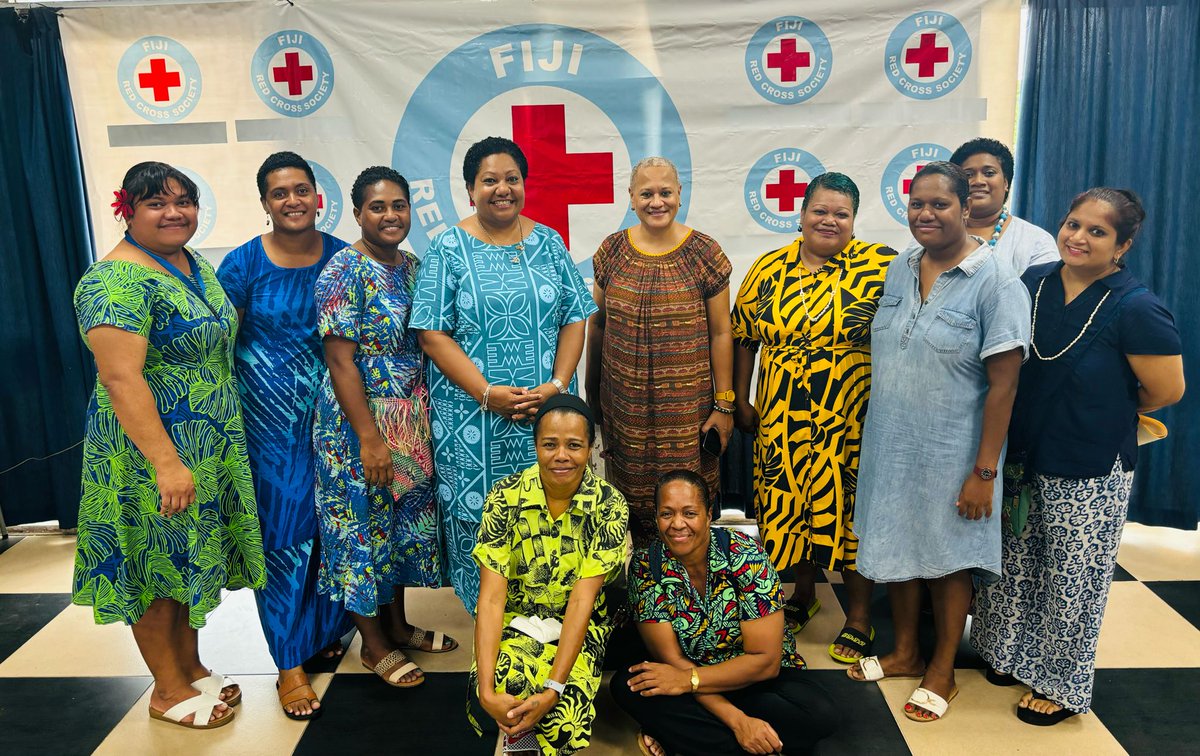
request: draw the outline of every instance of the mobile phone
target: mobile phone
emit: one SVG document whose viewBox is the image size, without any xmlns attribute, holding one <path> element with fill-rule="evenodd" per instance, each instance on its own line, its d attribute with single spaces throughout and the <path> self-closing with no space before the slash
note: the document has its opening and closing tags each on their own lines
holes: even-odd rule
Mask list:
<svg viewBox="0 0 1200 756">
<path fill-rule="evenodd" d="M 703 450 L 715 456 L 719 456 L 722 450 L 721 445 L 721 441 L 719 433 L 714 426 L 706 432 L 701 432 L 701 446 Z"/>
<path fill-rule="evenodd" d="M 533 731 L 531 731 L 515 736 L 504 735 L 503 753 L 517 753 L 540 750 L 540 746 Z"/>
</svg>

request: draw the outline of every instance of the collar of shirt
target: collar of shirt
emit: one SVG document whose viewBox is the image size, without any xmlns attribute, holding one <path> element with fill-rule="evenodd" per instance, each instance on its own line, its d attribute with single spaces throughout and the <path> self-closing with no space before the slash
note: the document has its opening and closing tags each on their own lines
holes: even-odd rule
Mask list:
<svg viewBox="0 0 1200 756">
<path fill-rule="evenodd" d="M 973 240 L 979 243 L 978 247 L 950 270 L 959 269 L 967 276 L 971 276 L 978 272 L 990 257 L 992 252 L 991 247 L 978 237 L 970 236 Z M 907 261 L 909 268 L 919 280 L 920 274 L 920 261 L 925 253 L 925 249 L 919 246 L 909 254 Z"/>
<path fill-rule="evenodd" d="M 595 505 L 598 498 L 595 494 L 596 478 L 589 466 L 586 470 L 578 488 L 572 497 L 572 502 L 568 510 L 576 509 L 585 514 L 589 513 Z M 537 492 L 537 496 L 529 496 L 523 497 L 522 506 L 534 506 L 548 509 L 548 502 L 541 479 L 539 466 L 535 464 L 522 473 L 522 490 Z"/>
<path fill-rule="evenodd" d="M 1126 267 L 1118 270 L 1096 281 L 1116 293 L 1120 293 L 1127 289 L 1140 284 Z M 1060 261 L 1053 264 L 1046 263 L 1047 269 L 1039 275 L 1034 278 L 1035 281 L 1047 278 L 1053 275 L 1061 281 L 1058 275 L 1066 263 Z"/>
<path fill-rule="evenodd" d="M 816 271 L 809 271 L 805 265 L 805 272 L 811 275 L 816 275 L 824 272 L 845 269 L 846 259 L 851 256 L 856 249 L 856 238 L 852 236 L 850 241 L 844 249 L 829 259 Z M 803 235 L 799 235 L 789 248 L 785 256 L 785 270 L 792 270 L 797 265 L 804 265 L 799 252 L 803 242 Z"/>
</svg>

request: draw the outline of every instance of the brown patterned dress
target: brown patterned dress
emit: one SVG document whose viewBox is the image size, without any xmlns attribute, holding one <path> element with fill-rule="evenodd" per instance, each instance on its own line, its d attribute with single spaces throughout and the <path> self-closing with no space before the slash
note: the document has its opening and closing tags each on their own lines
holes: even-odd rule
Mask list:
<svg viewBox="0 0 1200 756">
<path fill-rule="evenodd" d="M 606 322 L 601 361 L 600 395 L 607 476 L 630 503 L 630 532 L 636 547 L 646 546 L 657 537 L 653 503 L 655 483 L 662 474 L 681 467 L 703 474 L 715 499 L 718 488 L 718 458 L 701 451 L 699 429 L 712 411 L 713 397 L 709 336 L 705 302 L 728 286 L 732 266 L 715 239 L 693 229 L 675 249 L 656 255 L 638 251 L 625 230 L 606 237 L 594 257 L 595 279 L 603 291 Z"/>
</svg>

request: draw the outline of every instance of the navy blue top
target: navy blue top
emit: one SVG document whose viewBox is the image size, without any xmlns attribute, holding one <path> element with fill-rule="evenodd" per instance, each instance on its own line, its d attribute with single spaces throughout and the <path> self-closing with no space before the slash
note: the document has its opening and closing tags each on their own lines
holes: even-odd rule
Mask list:
<svg viewBox="0 0 1200 756">
<path fill-rule="evenodd" d="M 1102 477 L 1110 473 L 1118 455 L 1125 470 L 1132 470 L 1136 462 L 1138 382 L 1125 355 L 1181 355 L 1183 346 L 1172 316 L 1155 295 L 1124 268 L 1093 283 L 1067 305 L 1060 272 L 1062 261 L 1030 267 L 1021 277 L 1033 300 L 1041 286 L 1041 295 L 1034 309 L 1034 341 L 1044 358 L 1054 356 L 1076 337 L 1106 292 L 1112 291 L 1082 338 L 1061 357 L 1045 361 L 1032 352 L 1022 370 L 1009 438 L 1009 459 L 1031 448 L 1027 434 L 1040 425 L 1041 430 L 1028 463 L 1037 473 L 1068 478 Z"/>
</svg>

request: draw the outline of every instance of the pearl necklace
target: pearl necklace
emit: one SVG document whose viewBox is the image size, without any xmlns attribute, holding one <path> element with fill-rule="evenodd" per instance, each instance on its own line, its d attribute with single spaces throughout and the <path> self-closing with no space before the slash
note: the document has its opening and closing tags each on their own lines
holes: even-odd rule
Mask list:
<svg viewBox="0 0 1200 756">
<path fill-rule="evenodd" d="M 1112 292 L 1112 290 L 1107 291 L 1095 307 L 1081 330 L 1069 344 L 1056 354 L 1050 357 L 1044 357 L 1040 352 L 1036 344 L 1036 323 L 1039 306 L 1040 297 L 1046 278 L 1042 278 L 1035 295 L 1031 327 L 1031 345 L 1034 353 L 1041 361 L 1050 361 L 1055 360 L 1062 356 L 1077 343 L 1091 325 L 1098 311 Z"/>
<path fill-rule="evenodd" d="M 991 248 L 995 247 L 1002 233 L 1004 223 L 1009 216 L 1009 213 L 1006 207 L 1002 207 L 1000 214 L 988 243 Z"/>
<path fill-rule="evenodd" d="M 521 263 L 521 256 L 524 252 L 525 246 L 523 241 L 524 237 L 523 229 L 520 220 L 519 215 L 517 221 L 519 237 L 517 242 L 512 245 L 503 245 L 506 246 L 515 246 L 517 251 L 511 256 L 510 261 L 512 264 L 517 265 Z M 491 244 L 496 247 L 501 248 L 503 247 L 497 243 L 488 231 L 485 225 L 480 220 L 479 224 Z"/>
<path fill-rule="evenodd" d="M 833 305 L 840 283 L 843 271 L 840 267 L 833 287 L 831 290 L 829 299 L 824 308 L 820 310 L 815 317 L 811 315 L 807 301 L 803 281 L 803 271 L 806 270 L 801 260 L 801 269 L 800 290 L 802 303 L 806 317 L 810 323 L 816 323 L 826 314 Z M 814 281 L 814 291 L 818 282 Z M 814 279 L 817 273 L 813 272 Z"/>
</svg>

